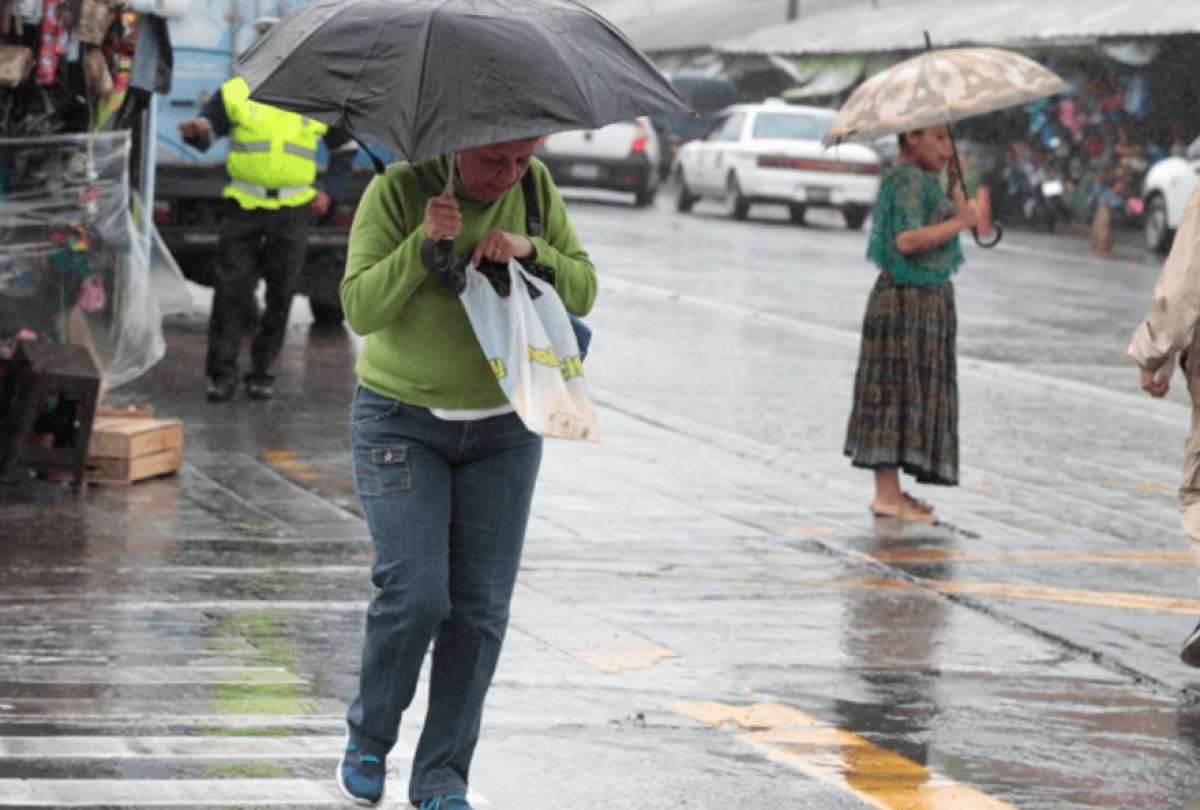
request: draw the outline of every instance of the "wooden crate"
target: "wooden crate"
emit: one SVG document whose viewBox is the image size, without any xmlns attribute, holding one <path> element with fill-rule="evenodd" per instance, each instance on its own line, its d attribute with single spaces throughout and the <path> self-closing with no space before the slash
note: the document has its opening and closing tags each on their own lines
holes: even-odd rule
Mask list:
<svg viewBox="0 0 1200 810">
<path fill-rule="evenodd" d="M 101 405 L 96 409 L 96 417 L 115 418 L 150 418 L 154 416 L 154 409 L 152 405 L 146 404 L 134 404 L 121 406 Z"/>
<path fill-rule="evenodd" d="M 172 473 L 178 470 L 182 463 L 183 430 L 181 421 L 165 419 L 100 417 L 94 423 L 89 448 L 88 469 L 88 482 L 100 484 L 128 484 L 148 478 Z"/>
</svg>

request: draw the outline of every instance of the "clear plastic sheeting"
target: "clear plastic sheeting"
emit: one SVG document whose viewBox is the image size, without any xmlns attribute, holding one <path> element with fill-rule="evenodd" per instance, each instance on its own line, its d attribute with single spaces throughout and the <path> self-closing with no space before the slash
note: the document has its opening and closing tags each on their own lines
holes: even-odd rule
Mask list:
<svg viewBox="0 0 1200 810">
<path fill-rule="evenodd" d="M 161 312 L 150 277 L 146 239 L 136 231 L 130 209 L 129 162 L 131 145 L 128 131 L 89 135 L 78 134 L 24 139 L 0 139 L 0 358 L 9 353 L 18 339 L 46 340 L 83 346 L 92 354 L 103 374 L 105 388 L 117 387 L 139 376 L 162 357 L 166 349 L 161 328 Z"/>
</svg>

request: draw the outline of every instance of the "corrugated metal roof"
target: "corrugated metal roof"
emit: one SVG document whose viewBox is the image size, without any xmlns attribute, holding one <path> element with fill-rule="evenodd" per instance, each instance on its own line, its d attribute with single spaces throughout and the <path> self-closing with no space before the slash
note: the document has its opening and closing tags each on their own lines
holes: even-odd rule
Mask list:
<svg viewBox="0 0 1200 810">
<path fill-rule="evenodd" d="M 816 53 L 870 52 L 921 49 L 924 44 L 923 32 L 928 30 L 936 47 L 963 45 L 992 45 L 1097 39 L 1107 37 L 1154 36 L 1200 32 L 1200 2 L 1196 0 L 968 0 L 881 0 L 875 5 L 869 0 L 803 15 L 795 22 L 770 26 L 748 34 L 732 34 L 714 41 L 715 48 L 731 52 Z"/>
<path fill-rule="evenodd" d="M 719 40 L 745 36 L 786 21 L 787 0 L 635 0 L 590 0 L 587 4 L 614 23 L 641 49 L 647 51 L 671 51 L 709 49 Z M 827 4 L 836 0 L 820 0 Z"/>
</svg>

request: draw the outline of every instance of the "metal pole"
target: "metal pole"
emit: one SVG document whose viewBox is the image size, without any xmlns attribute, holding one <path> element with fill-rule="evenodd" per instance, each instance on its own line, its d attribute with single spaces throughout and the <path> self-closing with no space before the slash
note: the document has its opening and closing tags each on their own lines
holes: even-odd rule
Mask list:
<svg viewBox="0 0 1200 810">
<path fill-rule="evenodd" d="M 236 58 L 240 51 L 240 31 L 241 23 L 244 18 L 241 8 L 241 0 L 235 0 L 230 5 L 230 9 L 227 19 L 229 26 L 229 40 L 230 44 L 229 61 L 229 67 L 231 74 L 233 71 L 233 65 Z"/>
<path fill-rule="evenodd" d="M 153 218 L 157 148 L 157 93 L 151 93 L 143 118 L 142 139 L 141 201 L 142 205 L 141 218 L 142 232 L 145 244 L 147 267 L 150 267 L 153 248 L 153 235 L 154 223 Z"/>
<path fill-rule="evenodd" d="M 800 6 L 800 0 L 788 0 L 787 11 L 787 21 L 793 21 L 799 18 L 801 9 Z"/>
</svg>

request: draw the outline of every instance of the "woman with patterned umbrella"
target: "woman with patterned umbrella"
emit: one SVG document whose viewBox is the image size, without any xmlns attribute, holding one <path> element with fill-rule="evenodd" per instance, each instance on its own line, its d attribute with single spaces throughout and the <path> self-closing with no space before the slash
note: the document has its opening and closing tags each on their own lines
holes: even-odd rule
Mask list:
<svg viewBox="0 0 1200 810">
<path fill-rule="evenodd" d="M 979 231 L 985 220 L 976 201 L 969 200 L 948 124 L 953 121 L 1068 89 L 1060 78 L 1024 57 L 995 49 L 963 49 L 928 52 L 872 77 L 857 90 L 842 109 L 826 141 L 869 140 L 899 132 L 900 153 L 894 165 L 883 172 L 866 256 L 880 269 L 867 303 L 851 413 L 844 450 L 855 466 L 874 470 L 875 494 L 870 506 L 873 515 L 921 523 L 936 522 L 934 507 L 902 490 L 899 475 L 901 469 L 922 483 L 956 485 L 958 481 L 958 396 L 956 378 L 956 314 L 951 276 L 964 261 L 958 235 L 965 230 Z M 938 175 L 948 168 L 949 193 L 943 192 Z"/>
</svg>

